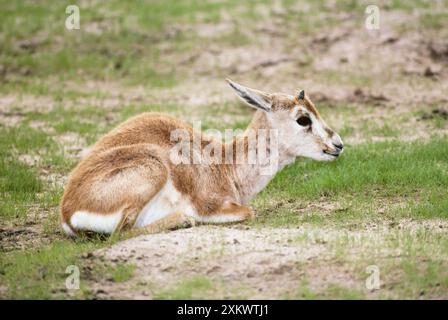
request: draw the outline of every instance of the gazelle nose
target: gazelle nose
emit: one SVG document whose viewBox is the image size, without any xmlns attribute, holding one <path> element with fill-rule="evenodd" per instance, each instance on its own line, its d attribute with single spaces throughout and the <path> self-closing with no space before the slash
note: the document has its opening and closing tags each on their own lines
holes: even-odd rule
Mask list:
<svg viewBox="0 0 448 320">
<path fill-rule="evenodd" d="M 333 142 L 334 147 L 338 149 L 340 152 L 343 148 L 343 145 L 341 144 L 334 144 Z"/>
</svg>

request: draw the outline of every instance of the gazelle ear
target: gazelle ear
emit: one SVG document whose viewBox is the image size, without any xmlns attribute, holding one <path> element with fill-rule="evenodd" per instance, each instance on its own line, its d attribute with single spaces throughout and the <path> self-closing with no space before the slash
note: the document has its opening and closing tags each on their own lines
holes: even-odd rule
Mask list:
<svg viewBox="0 0 448 320">
<path fill-rule="evenodd" d="M 246 87 L 234 82 L 229 79 L 225 79 L 229 84 L 235 91 L 240 98 L 249 105 L 255 108 L 261 109 L 268 112 L 271 111 L 272 103 L 270 98 L 268 94 L 257 90 Z"/>
</svg>

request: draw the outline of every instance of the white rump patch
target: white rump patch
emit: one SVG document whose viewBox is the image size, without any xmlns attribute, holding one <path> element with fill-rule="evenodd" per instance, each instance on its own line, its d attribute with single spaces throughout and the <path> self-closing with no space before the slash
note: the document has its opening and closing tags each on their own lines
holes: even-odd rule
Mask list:
<svg viewBox="0 0 448 320">
<path fill-rule="evenodd" d="M 73 237 L 75 236 L 75 234 L 69 226 L 68 224 L 64 223 L 62 223 L 62 228 L 67 235 Z"/>
<path fill-rule="evenodd" d="M 122 216 L 122 212 L 120 211 L 110 214 L 101 214 L 93 213 L 85 211 L 78 211 L 73 214 L 70 222 L 74 229 L 79 230 L 85 230 L 92 231 L 100 233 L 106 233 L 110 234 L 115 230 L 121 220 Z"/>
</svg>

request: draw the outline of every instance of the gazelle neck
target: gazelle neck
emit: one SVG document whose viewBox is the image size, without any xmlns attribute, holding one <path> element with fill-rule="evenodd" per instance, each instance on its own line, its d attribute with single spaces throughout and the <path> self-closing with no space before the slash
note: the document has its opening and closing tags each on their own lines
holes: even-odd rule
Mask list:
<svg viewBox="0 0 448 320">
<path fill-rule="evenodd" d="M 243 161 L 234 161 L 231 167 L 232 174 L 239 203 L 244 204 L 248 202 L 267 186 L 274 176 L 288 164 L 292 163 L 295 159 L 295 156 L 290 155 L 280 141 L 278 132 L 273 128 L 271 120 L 265 112 L 261 111 L 257 111 L 254 116 L 251 123 L 243 134 L 234 138 L 232 142 L 233 153 L 236 154 L 239 152 L 244 154 Z M 230 144 L 226 144 L 225 149 L 230 148 Z"/>
</svg>

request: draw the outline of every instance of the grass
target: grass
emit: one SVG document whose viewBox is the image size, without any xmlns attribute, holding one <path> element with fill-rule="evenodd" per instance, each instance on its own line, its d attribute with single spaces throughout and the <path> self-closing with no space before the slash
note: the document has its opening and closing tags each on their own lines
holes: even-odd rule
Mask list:
<svg viewBox="0 0 448 320">
<path fill-rule="evenodd" d="M 322 163 L 305 160 L 300 161 L 280 172 L 255 201 L 255 205 L 260 209 L 261 217 L 252 223 L 261 225 L 288 226 L 295 225 L 305 222 L 311 222 L 321 225 L 327 223 L 352 223 L 357 220 L 410 218 L 423 219 L 448 218 L 448 203 L 445 196 L 445 191 L 448 186 L 448 141 L 444 138 L 436 138 L 428 142 L 414 142 L 410 143 L 394 141 L 390 142 L 368 143 L 347 148 L 341 159 L 332 163 Z M 307 209 L 307 204 L 316 200 L 339 205 L 332 208 L 328 217 L 316 214 L 320 209 Z M 404 206 L 393 206 L 397 201 L 402 202 Z M 273 210 L 278 210 L 277 215 L 269 214 Z M 386 203 L 386 211 L 382 210 Z"/>
<path fill-rule="evenodd" d="M 73 164 L 70 160 L 64 157 L 63 152 L 59 144 L 50 136 L 42 130 L 32 128 L 24 123 L 15 127 L 10 127 L 0 126 L 0 192 L 3 200 L 0 206 L 0 216 L 3 218 L 24 218 L 28 209 L 38 201 L 45 206 L 49 205 L 54 205 L 54 195 L 60 195 L 60 191 L 51 184 L 44 182 L 40 176 L 42 170 L 50 170 L 55 173 L 64 172 Z M 20 156 L 25 156 L 36 157 L 35 163 L 31 165 L 24 160 L 20 160 Z"/>
<path fill-rule="evenodd" d="M 364 193 L 368 195 L 372 190 L 387 195 L 403 195 L 414 191 L 447 187 L 448 183 L 447 163 L 448 155 L 448 141 L 444 138 L 431 140 L 427 143 L 420 142 L 406 143 L 396 141 L 364 144 L 355 147 L 347 146 L 346 153 L 337 161 L 330 163 L 322 163 L 310 161 L 301 161 L 279 173 L 265 193 L 273 194 L 280 193 L 286 197 L 298 197 L 313 198 L 321 196 L 333 196 L 344 195 L 348 193 Z"/>
<path fill-rule="evenodd" d="M 35 195 L 42 190 L 43 185 L 37 174 L 35 169 L 30 167 L 16 158 L 18 153 L 27 153 L 38 148 L 42 148 L 48 146 L 49 142 L 48 137 L 40 131 L 34 130 L 25 126 L 14 128 L 7 128 L 0 125 L 0 192 L 3 200 L 0 205 L 0 215 L 5 218 L 10 217 L 20 218 L 26 215 L 27 207 L 37 200 Z"/>
<path fill-rule="evenodd" d="M 89 297 L 89 290 L 86 279 L 83 279 L 85 262 L 82 258 L 82 254 L 105 245 L 100 241 L 81 241 L 61 240 L 36 250 L 32 250 L 23 252 L 15 252 L 6 254 L 2 254 L 0 261 L 0 283 L 8 287 L 7 297 L 14 299 L 32 299 L 67 298 L 68 293 L 65 287 L 66 280 L 69 275 L 66 272 L 67 267 L 73 265 L 78 267 L 80 271 L 80 290 L 72 292 L 79 297 Z"/>
<path fill-rule="evenodd" d="M 42 183 L 35 173 L 24 164 L 16 160 L 7 160 L 3 158 L 0 161 L 0 170 L 1 174 L 0 183 L 0 192 L 2 196 L 2 202 L 0 205 L 0 211 L 3 218 L 12 217 L 17 218 L 25 216 L 28 208 L 27 204 L 33 203 L 36 199 L 35 194 L 41 191 L 42 187 Z"/>
<path fill-rule="evenodd" d="M 197 276 L 190 279 L 187 279 L 179 283 L 173 287 L 165 290 L 163 290 L 156 295 L 154 299 L 166 299 L 183 300 L 200 299 L 206 297 L 207 292 L 213 291 L 215 285 L 209 279 L 203 276 Z"/>
<path fill-rule="evenodd" d="M 129 280 L 132 276 L 135 270 L 135 265 L 131 264 L 123 264 L 115 267 L 111 269 L 111 275 L 112 281 L 117 282 L 124 282 Z"/>
</svg>

